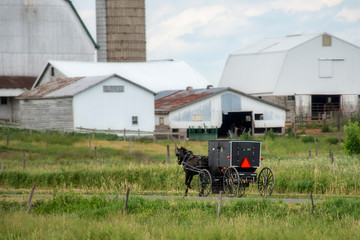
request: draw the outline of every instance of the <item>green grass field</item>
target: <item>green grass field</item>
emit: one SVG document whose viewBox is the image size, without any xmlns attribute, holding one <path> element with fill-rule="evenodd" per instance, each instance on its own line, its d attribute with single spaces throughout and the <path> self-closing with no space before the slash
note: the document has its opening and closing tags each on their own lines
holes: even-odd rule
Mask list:
<svg viewBox="0 0 360 240">
<path fill-rule="evenodd" d="M 338 143 L 338 133 L 331 136 L 272 137 L 254 139 L 262 141 L 262 167 L 270 167 L 274 173 L 276 182 L 273 197 L 279 200 L 261 200 L 256 187 L 252 184 L 243 198 L 224 201 L 220 218 L 217 215 L 217 201 L 202 201 L 186 199 L 152 200 L 139 197 L 141 195 L 163 195 L 182 196 L 185 190 L 183 169 L 177 165 L 174 153 L 175 142 L 171 140 L 154 141 L 145 139 L 130 142 L 119 140 L 113 135 L 91 135 L 91 149 L 89 153 L 89 135 L 51 133 L 47 136 L 43 133 L 15 130 L 11 132 L 8 146 L 6 129 L 0 127 L 0 163 L 2 168 L 0 174 L 0 239 L 360 239 L 360 208 L 359 192 L 360 160 L 358 156 L 346 156 L 342 145 Z M 300 198 L 309 198 L 310 190 L 317 199 L 322 199 L 323 203 L 317 203 L 314 216 L 310 218 L 311 204 L 290 204 L 278 201 L 285 197 Z M 207 155 L 207 142 L 177 141 L 177 146 L 183 146 L 197 154 Z M 15 197 L 11 194 L 23 194 L 28 195 L 34 182 L 38 183 L 30 213 L 26 212 L 27 197 Z M 124 212 L 124 198 L 107 198 L 106 195 L 124 195 L 127 188 L 131 189 L 128 211 Z M 167 159 L 167 145 L 170 145 L 170 165 Z M 334 165 L 329 156 L 330 149 L 334 156 Z M 91 198 L 83 198 L 82 194 L 95 195 Z M 41 198 L 36 195 L 50 195 L 50 198 Z M 197 196 L 197 191 L 191 190 L 190 195 Z M 97 149 L 97 161 L 95 154 L 95 145 Z M 24 151 L 26 160 L 24 170 Z"/>
</svg>

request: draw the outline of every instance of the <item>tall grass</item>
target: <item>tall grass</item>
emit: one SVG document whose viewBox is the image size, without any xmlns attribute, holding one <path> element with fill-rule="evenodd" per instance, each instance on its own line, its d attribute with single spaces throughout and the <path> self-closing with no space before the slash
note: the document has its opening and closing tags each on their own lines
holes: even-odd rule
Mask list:
<svg viewBox="0 0 360 240">
<path fill-rule="evenodd" d="M 80 135 L 50 133 L 50 144 L 46 147 L 46 134 L 37 132 L 21 131 L 13 131 L 9 147 L 6 143 L 6 131 L 0 128 L 0 160 L 4 159 L 4 171 L 0 172 L 0 188 L 30 188 L 35 180 L 39 188 L 48 189 L 81 189 L 87 191 L 105 191 L 110 192 L 117 191 L 124 192 L 129 185 L 136 192 L 173 192 L 182 193 L 184 189 L 184 174 L 181 168 L 177 165 L 174 150 L 174 141 L 166 140 L 154 142 L 146 141 L 133 141 L 130 148 L 130 142 L 123 141 L 104 140 L 104 136 Z M 324 194 L 359 195 L 360 176 L 360 162 L 357 156 L 350 157 L 345 155 L 341 144 L 332 144 L 334 136 L 315 136 L 295 138 L 283 136 L 270 135 L 263 138 L 255 139 L 262 141 L 262 155 L 265 159 L 261 165 L 270 167 L 274 173 L 276 182 L 275 193 L 307 193 L 311 191 L 318 194 Z M 207 141 L 178 141 L 177 146 L 183 146 L 199 155 L 207 155 Z M 170 145 L 170 160 L 171 164 L 167 164 L 167 158 L 166 145 Z M 329 156 L 330 149 L 334 154 L 335 158 L 334 169 Z M 23 171 L 23 151 L 26 151 L 26 171 Z M 256 186 L 252 186 L 247 192 L 257 194 Z M 94 146 L 97 146 L 97 162 L 94 151 Z M 91 137 L 91 150 L 89 153 L 89 136 Z M 309 159 L 309 150 L 311 150 L 311 156 Z M 193 184 L 197 184 L 195 177 Z"/>
<path fill-rule="evenodd" d="M 110 199 L 102 197 L 84 198 L 73 194 L 58 196 L 52 199 L 35 203 L 30 214 L 26 214 L 24 204 L 20 203 L 9 207 L 1 200 L 0 205 L 0 230 L 2 239 L 127 239 L 265 239 L 360 239 L 360 221 L 359 202 L 354 200 L 330 200 L 316 206 L 314 217 L 310 217 L 311 206 L 307 204 L 288 204 L 281 202 L 243 200 L 223 202 L 220 219 L 217 215 L 217 201 L 199 201 L 179 199 L 175 200 L 152 200 L 134 197 L 129 199 L 128 212 L 123 212 L 124 199 Z"/>
</svg>

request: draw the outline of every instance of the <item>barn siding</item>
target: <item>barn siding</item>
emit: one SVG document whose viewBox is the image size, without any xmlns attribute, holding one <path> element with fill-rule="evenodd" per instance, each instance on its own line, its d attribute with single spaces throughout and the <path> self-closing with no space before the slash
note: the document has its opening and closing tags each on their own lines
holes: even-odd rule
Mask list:
<svg viewBox="0 0 360 240">
<path fill-rule="evenodd" d="M 80 93 L 74 97 L 74 126 L 79 127 L 103 129 L 121 129 L 149 131 L 153 131 L 155 127 L 154 104 L 154 95 L 150 92 L 138 86 L 117 77 L 112 77 L 81 93 Z M 116 86 L 118 85 L 124 86 L 124 92 L 103 92 L 103 86 Z M 132 116 L 138 116 L 138 124 L 132 124 Z"/>
<path fill-rule="evenodd" d="M 25 100 L 20 100 L 21 116 L 21 125 L 26 128 L 32 128 L 41 129 L 52 128 L 68 130 L 70 131 L 74 129 L 73 126 L 73 115 L 72 98 L 63 98 L 59 99 L 47 99 Z"/>
<path fill-rule="evenodd" d="M 95 61 L 95 49 L 93 44 L 71 7 L 69 3 L 63 0 L 61 1 L 38 0 L 34 1 L 14 0 L 1 0 L 0 11 L 0 24 L 1 28 L 0 41 L 0 75 L 21 76 L 37 76 L 46 64 L 48 60 L 91 61 Z"/>
<path fill-rule="evenodd" d="M 199 127 L 203 128 L 204 124 L 208 128 L 220 128 L 222 123 L 222 113 L 248 111 L 253 112 L 253 119 L 255 114 L 259 113 L 264 115 L 264 120 L 255 120 L 253 125 L 257 128 L 281 128 L 285 127 L 286 110 L 285 110 L 242 95 L 231 92 L 226 92 L 212 97 L 192 104 L 183 108 L 174 111 L 169 113 L 169 125 L 173 128 L 184 128 L 193 127 L 197 128 Z M 192 121 L 192 114 L 201 114 L 200 108 L 201 110 L 211 111 L 204 116 L 210 116 L 210 119 L 203 117 L 203 121 Z"/>
</svg>

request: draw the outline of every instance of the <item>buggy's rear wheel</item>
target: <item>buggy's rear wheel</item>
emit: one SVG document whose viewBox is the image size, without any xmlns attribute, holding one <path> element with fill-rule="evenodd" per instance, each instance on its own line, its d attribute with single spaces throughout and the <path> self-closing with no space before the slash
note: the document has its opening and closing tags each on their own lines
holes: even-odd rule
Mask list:
<svg viewBox="0 0 360 240">
<path fill-rule="evenodd" d="M 239 186 L 238 195 L 239 198 L 243 196 L 245 194 L 246 186 L 245 180 L 240 178 Z"/>
<path fill-rule="evenodd" d="M 211 175 L 209 171 L 205 169 L 203 169 L 199 172 L 198 179 L 198 186 L 199 196 L 205 197 L 209 195 L 211 191 L 212 184 L 212 180 Z"/>
<path fill-rule="evenodd" d="M 271 196 L 272 193 L 274 188 L 275 183 L 275 179 L 271 169 L 270 169 L 266 167 L 262 169 L 258 177 L 258 186 L 259 192 L 261 196 L 266 197 Z"/>
<path fill-rule="evenodd" d="M 230 167 L 225 170 L 224 174 L 223 187 L 226 194 L 230 196 L 234 197 L 238 196 L 240 183 L 240 178 L 237 169 L 233 167 Z"/>
</svg>

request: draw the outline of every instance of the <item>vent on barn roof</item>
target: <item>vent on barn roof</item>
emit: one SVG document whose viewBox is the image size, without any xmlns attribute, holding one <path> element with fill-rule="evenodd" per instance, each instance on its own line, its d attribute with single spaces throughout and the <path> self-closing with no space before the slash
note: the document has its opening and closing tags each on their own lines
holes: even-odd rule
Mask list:
<svg viewBox="0 0 360 240">
<path fill-rule="evenodd" d="M 189 86 L 187 86 L 186 89 L 186 91 L 189 91 L 193 89 L 193 87 Z"/>
<path fill-rule="evenodd" d="M 207 85 L 207 89 L 212 89 L 213 87 L 213 85 Z"/>
</svg>

